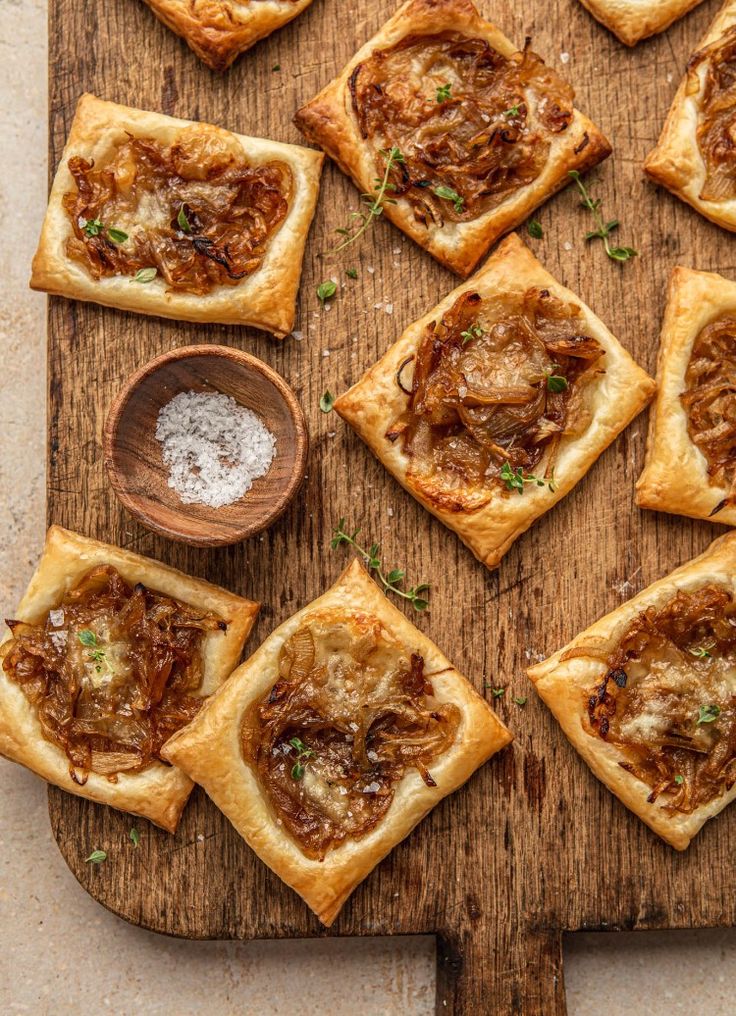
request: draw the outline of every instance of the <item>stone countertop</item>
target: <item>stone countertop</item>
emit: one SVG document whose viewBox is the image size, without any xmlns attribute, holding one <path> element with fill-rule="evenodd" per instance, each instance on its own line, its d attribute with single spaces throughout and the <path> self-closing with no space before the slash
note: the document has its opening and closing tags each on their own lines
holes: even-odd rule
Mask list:
<svg viewBox="0 0 736 1016">
<path fill-rule="evenodd" d="M 434 1013 L 434 940 L 425 938 L 234 943 L 177 941 L 142 931 L 111 915 L 83 892 L 61 858 L 50 832 L 44 784 L 22 768 L 0 761 L 0 1012 L 10 1014 L 95 1016 L 102 1012 L 223 1016 L 234 1013 L 263 1016 L 285 1012 L 417 1016 Z M 35 565 L 44 534 L 45 412 L 45 298 L 27 290 L 28 269 L 46 203 L 46 0 L 0 0 L 0 105 L 4 134 L 0 157 L 0 210 L 5 236 L 1 255 L 4 296 L 0 322 L 0 347 L 3 351 L 2 396 L 0 400 L 0 528 L 0 605 L 4 617 L 11 613 Z M 700 1016 L 730 1016 L 735 1011 L 731 986 L 736 976 L 736 930 L 567 936 L 565 944 L 565 972 L 570 1016 L 628 1016 L 638 1010 L 653 1016 L 696 1013 Z"/>
</svg>

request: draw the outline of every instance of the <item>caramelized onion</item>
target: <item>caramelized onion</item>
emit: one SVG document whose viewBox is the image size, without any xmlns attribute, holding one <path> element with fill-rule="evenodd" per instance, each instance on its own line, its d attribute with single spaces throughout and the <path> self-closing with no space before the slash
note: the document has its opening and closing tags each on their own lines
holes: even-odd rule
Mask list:
<svg viewBox="0 0 736 1016">
<path fill-rule="evenodd" d="M 409 199 L 416 219 L 426 225 L 472 219 L 537 178 L 545 167 L 552 138 L 568 127 L 573 115 L 573 91 L 527 47 L 507 58 L 483 40 L 448 31 L 435 35 L 409 35 L 391 48 L 377 50 L 354 69 L 350 81 L 352 103 L 362 135 L 375 148 L 377 173 L 381 176 L 386 168 L 381 152 L 396 146 L 404 157 L 391 174 L 392 191 Z M 449 188 L 461 201 L 440 197 L 435 193 L 439 187 Z M 443 86 L 449 86 L 449 94 L 443 98 Z"/>
<path fill-rule="evenodd" d="M 434 701 L 432 684 L 424 673 L 423 657 L 413 652 L 408 657 L 374 617 L 332 610 L 313 616 L 288 639 L 280 652 L 279 679 L 268 694 L 246 711 L 241 732 L 244 759 L 254 768 L 273 808 L 307 857 L 323 860 L 329 850 L 347 839 L 359 839 L 373 829 L 392 803 L 398 783 L 409 767 L 416 768 L 427 785 L 436 785 L 427 767 L 448 750 L 456 736 L 461 714 L 455 705 Z"/>
<path fill-rule="evenodd" d="M 66 194 L 63 201 L 75 233 L 67 242 L 67 256 L 84 265 L 95 279 L 120 275 L 135 276 L 140 269 L 155 268 L 170 290 L 204 295 L 220 285 L 235 285 L 260 267 L 271 239 L 287 215 L 293 182 L 291 171 L 285 163 L 271 162 L 251 167 L 239 145 L 224 132 L 203 125 L 182 131 L 177 142 L 168 147 L 152 139 L 129 137 L 119 144 L 112 157 L 99 166 L 77 155 L 67 163 L 77 189 Z M 128 234 L 127 239 L 116 243 L 108 233 L 112 227 Z M 87 222 L 99 222 L 95 236 L 89 236 L 84 227 Z"/>
<path fill-rule="evenodd" d="M 699 197 L 704 200 L 721 201 L 733 198 L 736 193 L 736 26 L 732 25 L 713 43 L 694 54 L 688 65 L 689 91 L 696 93 L 700 91 L 702 78 L 702 95 L 700 99 L 696 137 L 706 170 L 706 175 Z"/>
<path fill-rule="evenodd" d="M 687 414 L 689 436 L 705 457 L 709 476 L 713 484 L 727 490 L 727 496 L 716 505 L 712 514 L 729 504 L 736 503 L 736 318 L 726 315 L 703 328 L 695 340 L 685 377 L 686 387 L 680 398 Z"/>
<path fill-rule="evenodd" d="M 427 497 L 451 511 L 478 508 L 489 500 L 494 486 L 508 489 L 499 475 L 505 462 L 528 473 L 546 456 L 546 470 L 551 471 L 557 442 L 582 414 L 579 398 L 582 387 L 592 376 L 604 351 L 595 339 L 581 332 L 582 320 L 577 309 L 551 296 L 547 290 L 531 289 L 518 298 L 486 305 L 477 292 L 464 292 L 440 320 L 428 326 L 415 357 L 412 387 L 407 410 L 393 423 L 385 436 L 392 441 L 401 438 L 405 452 L 411 457 L 411 477 Z M 552 391 L 548 379 L 553 373 L 565 379 L 562 391 Z"/>
<path fill-rule="evenodd" d="M 67 754 L 73 780 L 83 785 L 91 771 L 106 776 L 114 782 L 119 771 L 139 771 L 156 759 L 163 743 L 196 715 L 202 702 L 198 694 L 202 679 L 201 643 L 206 633 L 226 629 L 226 622 L 211 613 L 203 613 L 139 584 L 132 589 L 112 566 L 100 565 L 87 572 L 47 616 L 36 624 L 7 621 L 13 635 L 0 649 L 0 659 L 6 675 L 20 687 L 36 710 L 44 736 Z"/>
<path fill-rule="evenodd" d="M 667 810 L 688 813 L 724 794 L 736 781 L 736 603 L 730 590 L 711 584 L 692 592 L 679 591 L 659 609 L 650 606 L 631 621 L 606 659 L 607 669 L 600 684 L 588 695 L 587 708 L 589 732 L 619 746 L 627 759 L 620 765 L 650 787 L 650 803 L 665 793 Z M 715 712 L 713 722 L 703 722 L 702 709 Z M 600 658 L 597 647 L 582 654 Z"/>
</svg>

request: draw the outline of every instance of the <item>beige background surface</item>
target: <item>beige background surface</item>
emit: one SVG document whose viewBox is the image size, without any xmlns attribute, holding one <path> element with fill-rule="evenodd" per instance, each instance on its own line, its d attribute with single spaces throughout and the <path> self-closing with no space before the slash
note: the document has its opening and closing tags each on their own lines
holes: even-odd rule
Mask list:
<svg viewBox="0 0 736 1016">
<path fill-rule="evenodd" d="M 232 1013 L 263 1016 L 282 1012 L 420 1016 L 434 1011 L 434 942 L 430 939 L 257 943 L 190 943 L 161 938 L 130 926 L 103 910 L 81 890 L 61 859 L 49 830 L 44 786 L 32 774 L 0 761 L 0 1012 L 86 1016 L 100 1012 L 222 1016 Z M 31 572 L 44 532 L 45 299 L 27 289 L 29 266 L 44 209 L 46 192 L 46 0 L 0 0 L 0 204 L 2 301 L 0 339 L 2 391 L 0 401 L 0 611 L 9 616 Z M 736 930 L 729 931 L 569 936 L 564 950 L 570 1016 L 628 1016 L 632 1013 L 731 1016 L 736 1010 L 732 988 L 736 974 Z M 717 872 L 703 872 L 703 878 L 717 878 Z"/>
</svg>

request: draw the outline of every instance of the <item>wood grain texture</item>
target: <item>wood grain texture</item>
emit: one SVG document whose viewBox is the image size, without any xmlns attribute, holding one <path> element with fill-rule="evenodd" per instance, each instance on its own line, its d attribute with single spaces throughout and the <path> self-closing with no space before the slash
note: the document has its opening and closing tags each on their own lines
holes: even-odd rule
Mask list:
<svg viewBox="0 0 736 1016">
<path fill-rule="evenodd" d="M 308 436 L 305 418 L 296 396 L 280 375 L 258 358 L 229 346 L 202 345 L 182 347 L 159 355 L 128 378 L 110 407 L 103 432 L 105 467 L 113 489 L 130 515 L 160 535 L 202 547 L 224 546 L 256 535 L 279 519 L 302 484 L 308 449 Z M 169 469 L 163 461 L 162 446 L 155 436 L 159 412 L 178 394 L 189 391 L 224 394 L 258 415 L 276 440 L 273 460 L 265 475 L 256 479 L 243 497 L 217 510 L 202 504 L 184 504 L 169 485 Z"/>
<path fill-rule="evenodd" d="M 688 852 L 678 856 L 597 783 L 526 682 L 524 666 L 553 650 L 639 589 L 698 552 L 721 530 L 714 525 L 636 510 L 632 488 L 642 464 L 646 421 L 642 416 L 614 443 L 578 488 L 516 543 L 496 573 L 488 573 L 452 535 L 407 496 L 340 421 L 317 410 L 322 390 L 343 391 L 415 319 L 454 286 L 453 278 L 385 222 L 336 263 L 320 255 L 359 197 L 334 166 L 325 167 L 323 191 L 307 252 L 300 304 L 300 339 L 277 344 L 253 330 L 178 324 L 55 299 L 50 302 L 49 379 L 49 520 L 131 547 L 265 603 L 249 646 L 251 650 L 281 621 L 328 587 L 345 563 L 344 552 L 327 548 L 331 529 L 341 514 L 382 545 L 386 562 L 433 583 L 432 609 L 417 622 L 482 690 L 485 682 L 510 688 L 496 707 L 517 739 L 431 814 L 357 891 L 330 932 L 336 935 L 435 932 L 438 936 L 438 1012 L 541 1015 L 564 1013 L 560 945 L 562 930 L 712 926 L 736 923 L 734 808 L 707 825 Z M 307 482 L 275 527 L 243 545 L 207 552 L 158 539 L 126 517 L 105 480 L 99 436 L 107 410 L 128 372 L 167 348 L 210 341 L 238 346 L 264 358 L 292 384 L 307 412 L 312 440 Z M 595 120 L 614 143 L 614 157 L 589 176 L 592 193 L 603 198 L 606 216 L 621 218 L 620 241 L 637 247 L 641 256 L 623 267 L 608 262 L 600 246 L 582 241 L 590 223 L 571 189 L 555 197 L 537 215 L 546 232 L 533 249 L 550 270 L 588 302 L 644 367 L 653 372 L 668 272 L 677 263 L 736 276 L 733 239 L 677 200 L 643 180 L 640 163 L 655 141 L 685 61 L 718 6 L 708 1 L 661 36 L 627 51 L 574 0 L 482 1 L 480 10 L 520 44 L 529 33 L 537 50 L 575 82 L 579 106 Z M 320 89 L 390 13 L 374 0 L 317 0 L 299 19 L 252 50 L 224 78 L 212 73 L 137 0 L 108 0 L 103 5 L 51 0 L 51 166 L 56 165 L 79 93 L 87 89 L 114 100 L 298 143 L 291 112 Z M 143 827 L 137 851 L 129 843 L 130 818 L 50 789 L 53 832 L 73 872 L 94 897 L 130 921 L 174 935 L 231 938 L 323 935 L 304 904 L 260 863 L 200 792 L 194 794 L 176 837 Z M 314 286 L 332 274 L 346 284 L 329 310 L 320 310 Z M 83 860 L 95 846 L 108 850 L 108 863 L 90 867 Z M 358 282 L 344 278 L 347 266 L 358 267 Z M 512 704 L 511 695 L 529 696 L 525 708 Z"/>
</svg>

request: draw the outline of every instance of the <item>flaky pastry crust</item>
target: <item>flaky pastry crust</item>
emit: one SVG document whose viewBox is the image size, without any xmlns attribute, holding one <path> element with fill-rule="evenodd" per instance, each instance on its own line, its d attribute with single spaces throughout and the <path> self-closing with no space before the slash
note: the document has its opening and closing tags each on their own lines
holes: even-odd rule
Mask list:
<svg viewBox="0 0 736 1016">
<path fill-rule="evenodd" d="M 698 123 L 699 104 L 704 91 L 706 64 L 702 63 L 691 73 L 686 73 L 677 90 L 656 147 L 646 157 L 643 168 L 645 173 L 654 181 L 664 186 L 707 218 L 728 230 L 736 231 L 736 202 L 733 198 L 721 201 L 709 200 L 699 197 L 706 178 L 706 169 L 698 144 L 696 134 Z M 694 51 L 699 51 L 717 40 L 736 23 L 736 0 L 727 0 Z M 693 90 L 691 82 L 697 80 L 698 88 Z"/>
<path fill-rule="evenodd" d="M 293 19 L 311 4 L 312 0 L 206 0 L 145 0 L 157 17 L 169 28 L 182 37 L 194 52 L 213 70 L 222 71 L 228 68 L 238 56 L 256 43 Z"/>
<path fill-rule="evenodd" d="M 703 0 L 581 0 L 582 4 L 596 19 L 613 33 L 620 41 L 629 46 L 633 46 L 641 40 L 663 31 L 693 8 Z"/>
<path fill-rule="evenodd" d="M 636 486 L 636 502 L 641 507 L 736 525 L 736 506 L 730 504 L 712 515 L 729 491 L 709 478 L 706 458 L 689 436 L 687 414 L 680 397 L 686 388 L 686 373 L 695 341 L 702 329 L 726 314 L 736 315 L 736 284 L 717 274 L 676 267 L 672 272 L 660 341 L 657 372 L 657 396 L 650 415 L 645 466 Z"/>
<path fill-rule="evenodd" d="M 678 590 L 693 591 L 711 582 L 736 594 L 736 534 L 728 534 L 713 542 L 704 553 L 652 585 L 598 621 L 549 658 L 529 669 L 528 674 L 540 696 L 557 719 L 565 734 L 596 776 L 635 814 L 675 849 L 684 850 L 706 821 L 720 812 L 736 797 L 736 786 L 688 814 L 664 810 L 661 801 L 647 802 L 651 788 L 619 765 L 626 758 L 617 746 L 587 732 L 583 726 L 587 697 L 594 686 L 599 683 L 604 666 L 600 660 L 580 657 L 562 661 L 561 657 L 570 650 L 584 646 L 606 646 L 615 642 L 630 621 L 649 606 L 662 607 Z"/>
<path fill-rule="evenodd" d="M 238 141 L 252 166 L 277 160 L 289 166 L 295 185 L 286 217 L 271 239 L 261 267 L 235 286 L 219 286 L 204 295 L 170 291 L 160 276 L 145 284 L 132 283 L 129 276 L 113 276 L 94 280 L 85 267 L 69 258 L 64 247 L 73 230 L 62 202 L 65 194 L 76 189 L 67 163 L 74 156 L 98 161 L 131 135 L 170 145 L 182 129 L 194 126 L 188 121 L 110 103 L 86 94 L 79 101 L 70 134 L 53 183 L 37 252 L 34 257 L 30 287 L 74 299 L 91 301 L 111 307 L 180 320 L 248 325 L 269 331 L 282 339 L 293 327 L 305 243 L 317 199 L 323 155 L 305 148 L 223 132 L 228 139 Z M 205 124 L 207 131 L 222 131 Z"/>
<path fill-rule="evenodd" d="M 362 138 L 351 101 L 350 79 L 355 68 L 377 50 L 394 46 L 404 38 L 448 31 L 483 40 L 506 58 L 518 52 L 516 47 L 493 25 L 482 19 L 470 0 L 409 0 L 394 15 L 355 55 L 339 75 L 297 113 L 294 121 L 308 139 L 320 145 L 365 194 L 374 192 L 376 172 L 374 151 Z M 474 219 L 467 221 L 426 227 L 417 221 L 406 198 L 398 197 L 395 204 L 384 203 L 383 214 L 443 264 L 463 277 L 469 275 L 491 244 L 520 223 L 537 207 L 570 181 L 568 174 L 573 168 L 583 172 L 608 156 L 611 150 L 609 143 L 592 122 L 576 109 L 568 128 L 553 139 L 547 164 L 538 177 Z"/>
<path fill-rule="evenodd" d="M 481 764 L 511 740 L 511 734 L 465 678 L 461 676 L 429 638 L 419 632 L 379 590 L 363 567 L 355 560 L 326 593 L 280 625 L 207 704 L 190 725 L 173 736 L 164 747 L 163 754 L 200 784 L 260 858 L 305 900 L 324 925 L 330 925 L 353 890 L 443 797 L 460 787 Z M 243 759 L 240 738 L 241 721 L 248 707 L 263 696 L 277 680 L 279 652 L 286 641 L 312 616 L 331 608 L 360 611 L 378 619 L 407 649 L 421 654 L 437 700 L 454 703 L 461 713 L 460 725 L 453 746 L 431 764 L 435 787 L 426 786 L 416 770 L 407 771 L 396 787 L 395 797 L 385 815 L 372 830 L 358 840 L 345 840 L 328 853 L 323 861 L 309 859 L 278 821 L 253 770 Z"/>
<path fill-rule="evenodd" d="M 186 575 L 153 559 L 52 526 L 49 530 L 41 558 L 14 618 L 30 623 L 40 623 L 84 574 L 97 565 L 111 564 L 130 586 L 142 582 L 146 587 L 203 610 L 215 612 L 229 623 L 226 632 L 207 633 L 202 646 L 204 669 L 199 696 L 208 697 L 223 683 L 237 664 L 259 608 L 257 604 L 204 581 Z M 138 773 L 119 772 L 115 783 L 92 771 L 82 787 L 70 778 L 68 756 L 55 744 L 45 738 L 35 710 L 20 687 L 0 667 L 0 754 L 12 761 L 20 763 L 50 783 L 76 795 L 141 816 L 173 833 L 194 784 L 181 770 L 157 761 Z M 6 632 L 3 643 L 11 636 Z"/>
<path fill-rule="evenodd" d="M 347 421 L 392 474 L 422 504 L 462 539 L 480 561 L 494 568 L 517 537 L 572 489 L 603 451 L 648 402 L 654 391 L 654 381 L 639 367 L 592 311 L 544 269 L 515 233 L 502 242 L 480 271 L 445 297 L 437 306 L 408 328 L 382 358 L 354 386 L 336 400 L 333 408 Z M 385 437 L 391 424 L 407 407 L 407 397 L 395 380 L 400 365 L 416 351 L 428 323 L 438 320 L 463 292 L 474 291 L 490 301 L 512 294 L 522 294 L 531 287 L 540 287 L 580 308 L 588 333 L 603 346 L 605 373 L 593 378 L 586 387 L 586 399 L 592 412 L 590 424 L 578 437 L 562 437 L 555 463 L 556 488 L 529 486 L 521 496 L 498 490 L 485 506 L 474 511 L 449 511 L 432 502 L 413 484 L 409 469 L 410 461 L 399 441 L 392 442 Z"/>
</svg>

